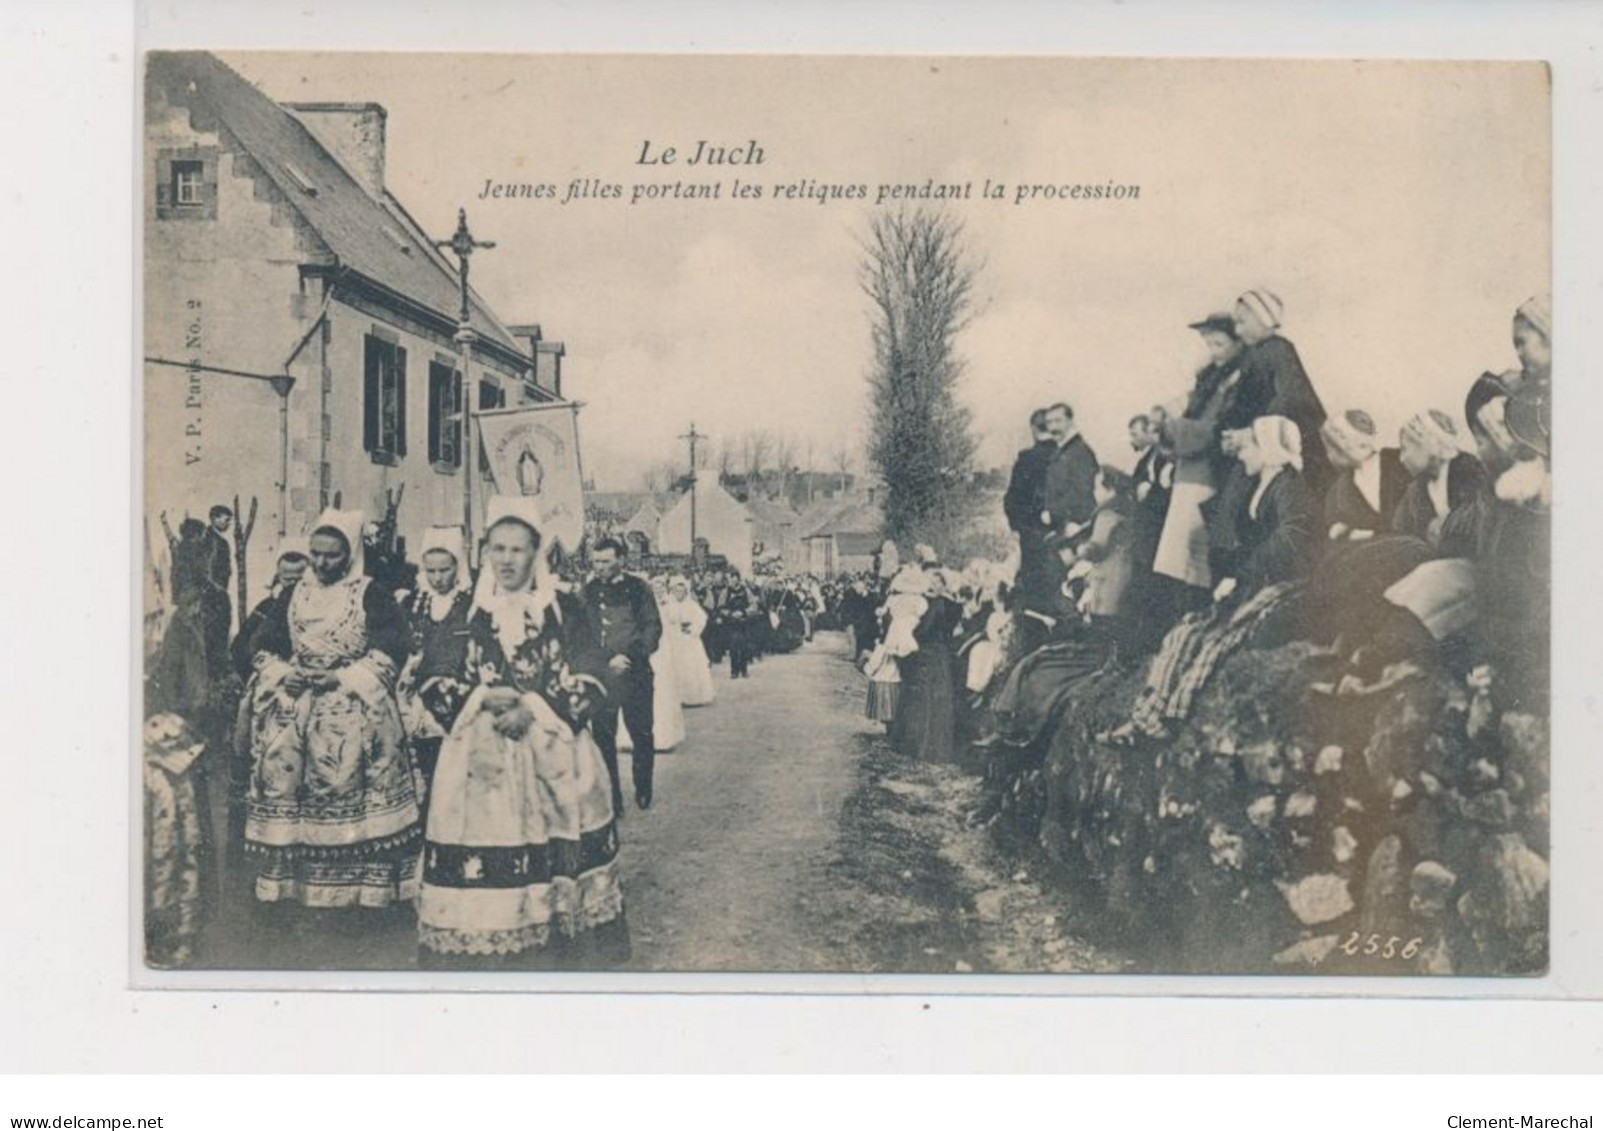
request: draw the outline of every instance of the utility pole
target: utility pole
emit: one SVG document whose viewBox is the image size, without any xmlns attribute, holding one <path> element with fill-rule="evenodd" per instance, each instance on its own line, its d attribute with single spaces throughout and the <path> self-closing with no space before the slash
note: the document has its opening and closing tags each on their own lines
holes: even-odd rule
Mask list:
<svg viewBox="0 0 1603 1131">
<path fill-rule="evenodd" d="M 460 294 L 459 322 L 453 339 L 459 350 L 462 388 L 460 411 L 458 417 L 461 427 L 460 453 L 464 487 L 464 536 L 470 567 L 477 567 L 478 553 L 475 537 L 474 485 L 477 469 L 477 460 L 473 437 L 477 389 L 470 372 L 472 345 L 478 338 L 471 325 L 468 282 L 471 256 L 475 250 L 495 248 L 495 241 L 477 241 L 469 231 L 464 208 L 459 208 L 458 225 L 451 239 L 434 241 L 436 247 L 449 249 L 457 257 Z"/>
<path fill-rule="evenodd" d="M 690 547 L 693 562 L 698 533 L 697 516 L 697 483 L 698 479 L 697 450 L 698 442 L 709 437 L 697 432 L 693 421 L 690 426 L 690 431 L 678 438 L 687 441 L 689 448 L 690 522 Z"/>
</svg>

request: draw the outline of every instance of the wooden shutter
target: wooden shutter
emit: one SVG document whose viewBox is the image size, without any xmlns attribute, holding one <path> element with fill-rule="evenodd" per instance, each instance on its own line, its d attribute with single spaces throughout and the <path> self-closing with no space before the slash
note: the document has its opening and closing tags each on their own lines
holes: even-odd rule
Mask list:
<svg viewBox="0 0 1603 1131">
<path fill-rule="evenodd" d="M 382 409 L 382 377 L 381 343 L 370 335 L 364 337 L 363 447 L 367 452 L 374 452 L 380 449 Z"/>
<path fill-rule="evenodd" d="M 393 451 L 398 456 L 405 457 L 407 450 L 407 428 L 406 351 L 397 345 L 394 349 L 395 434 Z"/>
<path fill-rule="evenodd" d="M 453 466 L 461 467 L 462 463 L 464 429 L 466 425 L 463 392 L 464 385 L 462 373 L 454 368 L 451 373 L 450 390 L 450 412 L 451 416 L 449 428 L 450 444 L 450 461 Z"/>
<path fill-rule="evenodd" d="M 437 363 L 430 363 L 428 386 L 428 459 L 431 464 L 441 463 L 444 459 L 444 443 L 445 407 L 443 398 L 442 367 Z"/>
</svg>

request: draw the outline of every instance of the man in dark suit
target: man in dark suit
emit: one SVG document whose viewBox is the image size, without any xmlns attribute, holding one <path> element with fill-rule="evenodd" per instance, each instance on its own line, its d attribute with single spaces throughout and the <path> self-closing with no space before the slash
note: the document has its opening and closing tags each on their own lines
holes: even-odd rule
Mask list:
<svg viewBox="0 0 1603 1131">
<path fill-rule="evenodd" d="M 654 679 L 649 659 L 661 640 L 662 625 L 653 593 L 644 581 L 623 571 L 624 545 L 610 536 L 599 541 L 592 550 L 594 577 L 584 586 L 583 598 L 600 632 L 602 645 L 608 656 L 607 684 L 611 701 L 590 723 L 610 775 L 615 813 L 621 817 L 624 805 L 617 759 L 617 729 L 620 710 L 634 740 L 632 765 L 637 804 L 644 810 L 652 804 L 655 750 L 653 707 Z"/>
<path fill-rule="evenodd" d="M 1058 403 L 1046 409 L 1046 424 L 1052 445 L 1046 460 L 1041 522 L 1048 532 L 1065 532 L 1070 525 L 1083 525 L 1090 520 L 1096 509 L 1094 486 L 1099 470 L 1098 457 L 1080 434 L 1070 405 Z"/>
<path fill-rule="evenodd" d="M 1139 455 L 1131 473 L 1137 503 L 1152 510 L 1161 518 L 1166 511 L 1173 480 L 1173 458 L 1161 447 L 1158 421 L 1145 414 L 1139 414 L 1129 421 L 1128 429 L 1132 450 Z"/>
<path fill-rule="evenodd" d="M 1046 429 L 1046 410 L 1038 409 L 1031 413 L 1029 423 L 1033 445 L 1018 452 L 1003 501 L 1003 508 L 1010 528 L 1019 538 L 1020 562 L 1015 585 L 1023 593 L 1036 592 L 1047 584 L 1049 556 L 1042 543 L 1047 532 L 1040 521 L 1043 509 L 1046 465 L 1053 448 L 1051 437 Z"/>
<path fill-rule="evenodd" d="M 210 508 L 205 536 L 206 574 L 206 594 L 203 606 L 203 625 L 206 660 L 209 672 L 214 680 L 222 678 L 230 667 L 229 640 L 232 618 L 232 604 L 229 588 L 232 572 L 232 547 L 227 535 L 235 518 L 230 507 L 218 504 Z"/>
</svg>

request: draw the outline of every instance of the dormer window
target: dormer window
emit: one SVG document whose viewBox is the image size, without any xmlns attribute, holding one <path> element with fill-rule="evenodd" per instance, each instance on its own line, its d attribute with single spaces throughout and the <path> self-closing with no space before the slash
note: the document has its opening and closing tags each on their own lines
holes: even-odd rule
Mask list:
<svg viewBox="0 0 1603 1131">
<path fill-rule="evenodd" d="M 182 160 L 172 162 L 172 197 L 174 204 L 180 207 L 203 207 L 205 202 L 204 162 L 192 160 Z"/>
<path fill-rule="evenodd" d="M 165 149 L 159 151 L 155 172 L 156 206 L 157 220 L 208 220 L 217 218 L 217 150 L 213 147 L 191 147 L 183 149 Z"/>
</svg>

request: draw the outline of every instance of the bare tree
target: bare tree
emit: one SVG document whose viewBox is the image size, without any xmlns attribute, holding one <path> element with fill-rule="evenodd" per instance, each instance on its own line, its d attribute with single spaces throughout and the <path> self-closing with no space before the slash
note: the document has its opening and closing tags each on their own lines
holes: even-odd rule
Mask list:
<svg viewBox="0 0 1603 1131">
<path fill-rule="evenodd" d="M 782 431 L 775 434 L 773 442 L 773 456 L 778 485 L 778 494 L 781 499 L 788 501 L 790 484 L 795 471 L 798 446 L 794 436 Z"/>
<path fill-rule="evenodd" d="M 685 467 L 672 460 L 658 460 L 648 466 L 642 471 L 640 481 L 642 490 L 655 494 L 672 490 L 686 471 Z"/>
<path fill-rule="evenodd" d="M 838 479 L 838 486 L 841 491 L 845 491 L 847 481 L 855 462 L 851 441 L 843 438 L 832 452 L 831 459 L 831 466 Z"/>
<path fill-rule="evenodd" d="M 728 437 L 724 437 L 718 442 L 715 463 L 718 473 L 718 480 L 720 485 L 727 486 L 735 475 L 739 460 L 737 443 Z"/>
<path fill-rule="evenodd" d="M 956 386 L 964 367 L 954 348 L 955 337 L 966 326 L 976 268 L 968 252 L 961 223 L 947 213 L 922 208 L 874 214 L 860 265 L 859 285 L 871 302 L 874 367 L 871 375 L 868 456 L 885 487 L 886 534 L 894 538 L 946 541 L 952 522 L 965 510 L 967 477 L 975 451 L 969 412 L 956 401 Z"/>
<path fill-rule="evenodd" d="M 748 495 L 761 491 L 762 477 L 769 464 L 774 442 L 772 434 L 764 429 L 750 429 L 741 436 L 740 463 L 745 478 Z"/>
</svg>

